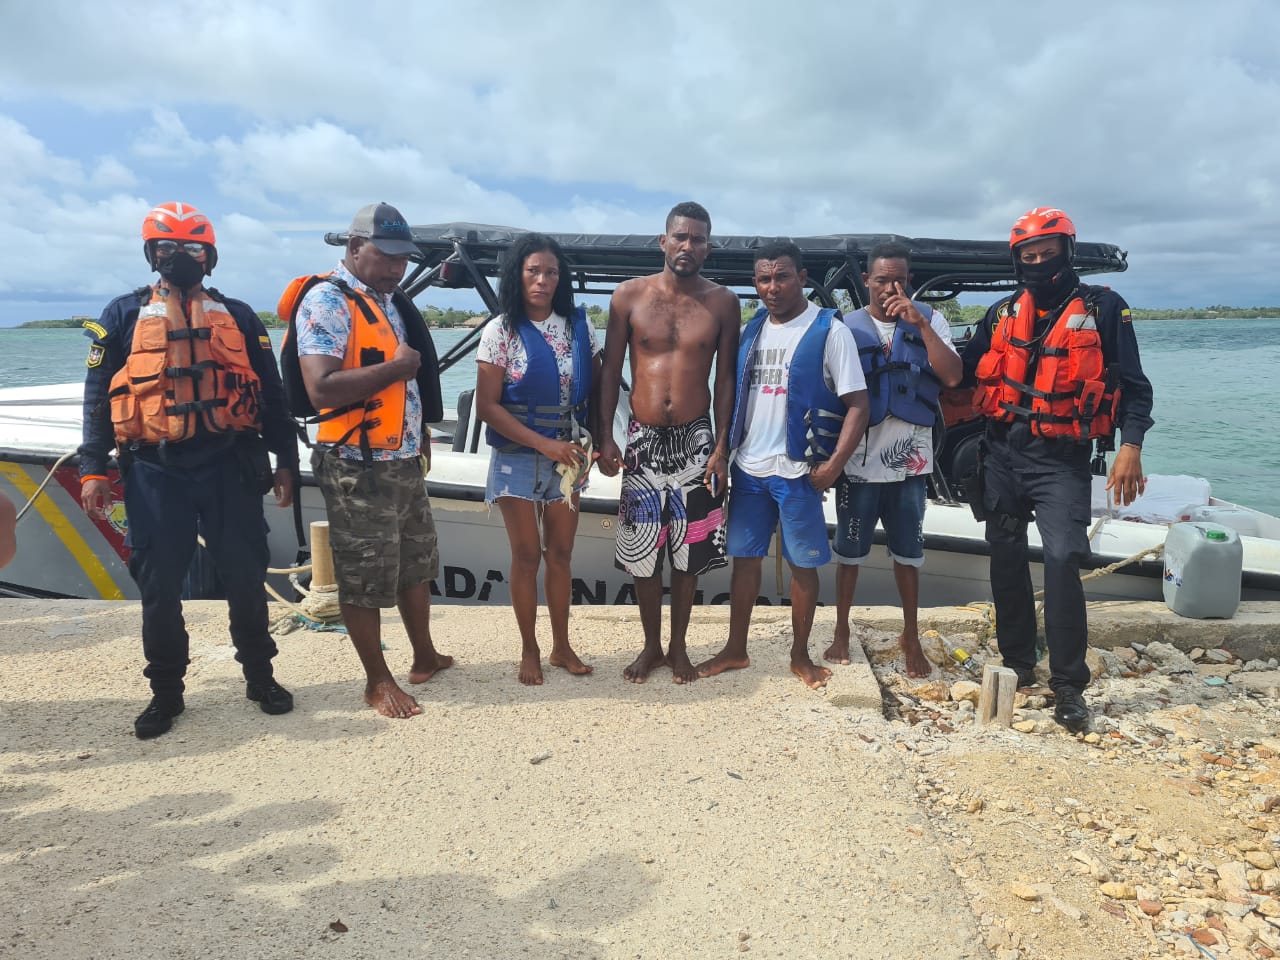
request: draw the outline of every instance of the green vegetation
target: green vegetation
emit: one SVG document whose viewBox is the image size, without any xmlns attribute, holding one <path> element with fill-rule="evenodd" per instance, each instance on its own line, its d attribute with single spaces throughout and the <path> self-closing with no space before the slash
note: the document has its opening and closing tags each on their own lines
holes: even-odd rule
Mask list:
<svg viewBox="0 0 1280 960">
<path fill-rule="evenodd" d="M 1225 319 L 1280 319 L 1280 306 L 1238 307 L 1216 305 L 1204 308 L 1170 308 L 1164 309 L 1132 308 L 1132 320 L 1139 321 Z M 464 327 L 474 318 L 484 316 L 484 308 L 469 309 L 443 308 L 428 304 L 419 310 L 428 326 L 434 329 Z M 935 304 L 952 325 L 976 324 L 984 315 L 988 306 L 977 304 L 961 305 L 952 298 Z M 55 320 L 36 320 L 17 325 L 17 329 L 80 328 L 85 320 L 96 319 L 82 316 Z M 598 330 L 607 327 L 608 311 L 596 303 L 584 307 L 589 320 Z M 258 316 L 268 329 L 283 328 L 285 323 L 272 311 L 258 311 Z M 753 298 L 741 301 L 742 322 L 746 323 L 760 307 L 759 301 Z M 852 303 L 843 291 L 837 291 L 837 298 L 842 311 L 847 312 L 852 309 Z"/>
<path fill-rule="evenodd" d="M 18 325 L 18 329 L 68 328 L 80 328 L 85 320 L 94 319 L 89 317 L 73 317 L 59 320 L 41 320 L 28 322 Z"/>
<path fill-rule="evenodd" d="M 1233 307 L 1217 305 L 1205 308 L 1131 309 L 1132 319 L 1136 321 L 1147 320 L 1230 319 L 1241 319 L 1280 318 L 1280 307 Z"/>
</svg>

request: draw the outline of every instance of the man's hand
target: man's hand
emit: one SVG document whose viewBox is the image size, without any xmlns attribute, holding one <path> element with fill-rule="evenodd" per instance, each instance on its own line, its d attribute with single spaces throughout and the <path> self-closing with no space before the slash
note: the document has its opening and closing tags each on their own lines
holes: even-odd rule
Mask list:
<svg viewBox="0 0 1280 960">
<path fill-rule="evenodd" d="M 1146 480 L 1142 471 L 1140 448 L 1130 445 L 1122 445 L 1115 455 L 1105 489 L 1112 492 L 1113 504 L 1127 506 L 1145 491 Z"/>
<path fill-rule="evenodd" d="M 402 341 L 398 346 L 390 362 L 396 366 L 398 371 L 402 372 L 401 380 L 410 380 L 417 376 L 421 360 L 420 353 Z"/>
<path fill-rule="evenodd" d="M 102 479 L 90 479 L 82 484 L 81 495 L 82 507 L 87 515 L 94 519 L 105 520 L 105 510 L 110 500 L 110 484 L 108 480 Z"/>
<path fill-rule="evenodd" d="M 722 448 L 715 448 L 709 457 L 704 474 L 703 484 L 716 496 L 722 494 L 726 489 L 728 474 L 728 456 Z M 712 482 L 713 476 L 715 480 L 714 486 Z"/>
<path fill-rule="evenodd" d="M 597 465 L 603 475 L 610 477 L 617 476 L 621 469 L 621 452 L 612 437 L 606 437 L 602 441 L 598 449 Z"/>
<path fill-rule="evenodd" d="M 832 460 L 812 466 L 809 475 L 809 480 L 814 489 L 820 493 L 824 492 L 836 482 L 842 472 L 842 468 L 836 466 Z"/>
<path fill-rule="evenodd" d="M 292 505 L 294 492 L 292 471 L 284 466 L 274 470 L 274 493 L 277 507 L 286 508 Z"/>
<path fill-rule="evenodd" d="M 930 323 L 930 319 L 921 314 L 905 291 L 901 283 L 894 283 L 894 294 L 886 298 L 882 305 L 885 315 L 890 318 L 899 318 L 916 328 L 921 329 Z"/>
</svg>

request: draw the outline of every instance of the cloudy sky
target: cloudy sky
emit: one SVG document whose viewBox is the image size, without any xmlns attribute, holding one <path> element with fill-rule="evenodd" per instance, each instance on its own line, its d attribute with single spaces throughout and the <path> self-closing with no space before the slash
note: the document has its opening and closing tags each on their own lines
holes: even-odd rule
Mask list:
<svg viewBox="0 0 1280 960">
<path fill-rule="evenodd" d="M 759 0 L 490 0 L 476 3 L 294 2 L 255 0 L 81 3 L 6 3 L 0 50 L 0 324 L 97 312 L 109 298 L 148 280 L 137 231 L 147 208 L 166 199 L 194 203 L 213 218 L 219 239 L 218 287 L 268 310 L 290 276 L 329 268 L 337 254 L 321 240 L 367 201 L 388 200 L 416 224 L 466 220 L 557 231 L 658 232 L 668 207 L 695 198 L 711 209 L 716 232 L 802 235 L 837 232 L 894 232 L 912 236 L 1000 239 L 1016 215 L 1035 205 L 1063 206 L 1086 238 L 1127 248 L 1132 268 L 1111 282 L 1136 306 L 1280 303 L 1280 2 L 1247 0 L 1078 3 Z"/>
</svg>

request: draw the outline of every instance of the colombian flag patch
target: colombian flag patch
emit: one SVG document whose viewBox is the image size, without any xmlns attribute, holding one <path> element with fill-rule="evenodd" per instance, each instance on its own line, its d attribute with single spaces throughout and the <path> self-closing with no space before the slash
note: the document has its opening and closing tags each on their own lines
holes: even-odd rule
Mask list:
<svg viewBox="0 0 1280 960">
<path fill-rule="evenodd" d="M 272 350 L 272 345 L 269 336 L 263 335 L 259 337 L 260 347 L 264 350 Z"/>
<path fill-rule="evenodd" d="M 1127 323 L 1132 322 L 1131 311 L 1128 307 L 1121 310 L 1120 315 L 1121 322 Z"/>
</svg>

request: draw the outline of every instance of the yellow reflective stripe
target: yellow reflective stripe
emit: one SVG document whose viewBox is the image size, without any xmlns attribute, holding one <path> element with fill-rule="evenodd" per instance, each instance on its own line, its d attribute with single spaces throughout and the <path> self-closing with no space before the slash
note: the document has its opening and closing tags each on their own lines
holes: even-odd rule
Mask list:
<svg viewBox="0 0 1280 960">
<path fill-rule="evenodd" d="M 75 560 L 103 599 L 114 600 L 124 600 L 123 594 L 85 539 L 60 510 L 50 497 L 42 494 L 33 502 L 33 507 Z M 36 493 L 38 486 L 20 466 L 4 461 L 0 466 L 0 471 L 25 498 L 29 499 Z"/>
</svg>

